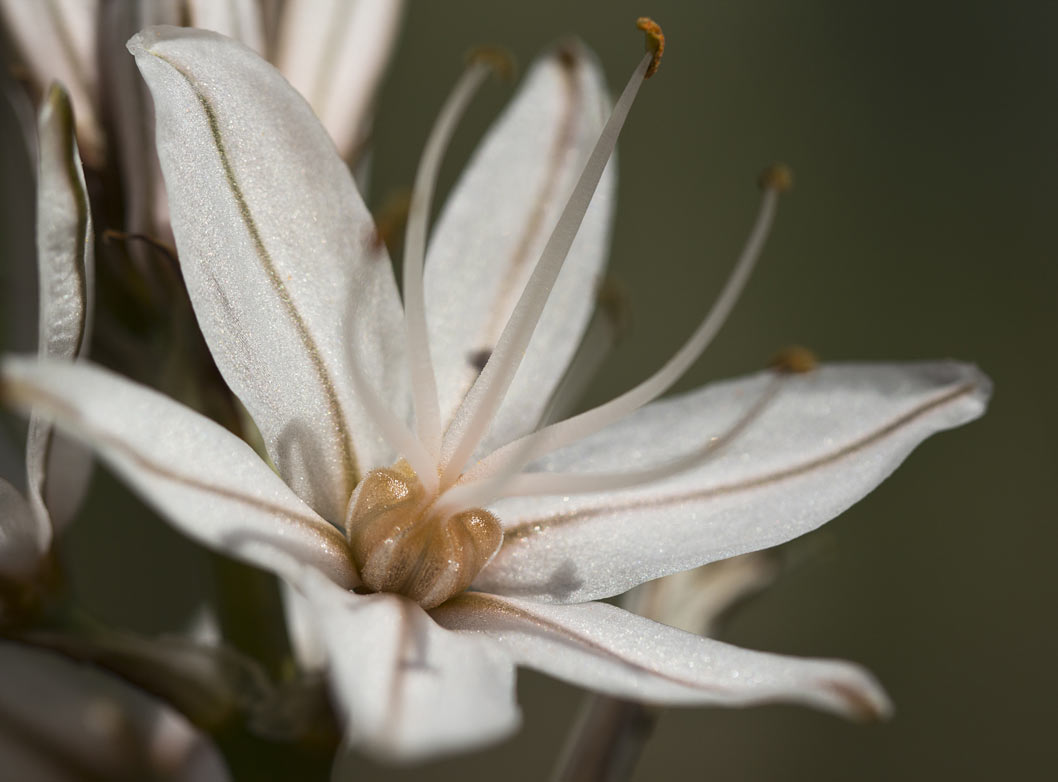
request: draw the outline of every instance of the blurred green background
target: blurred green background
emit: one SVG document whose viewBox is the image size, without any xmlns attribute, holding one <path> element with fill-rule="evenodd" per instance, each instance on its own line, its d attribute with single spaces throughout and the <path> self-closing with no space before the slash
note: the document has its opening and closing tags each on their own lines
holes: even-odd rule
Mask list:
<svg viewBox="0 0 1058 782">
<path fill-rule="evenodd" d="M 925 443 L 877 492 L 800 545 L 802 563 L 738 614 L 723 638 L 765 651 L 856 659 L 877 673 L 896 703 L 897 716 L 885 725 L 857 726 L 801 708 L 778 706 L 741 710 L 683 709 L 665 712 L 637 769 L 636 779 L 837 780 L 1041 778 L 1053 772 L 1058 646 L 1055 567 L 1058 416 L 1054 413 L 1056 312 L 1055 220 L 1058 123 L 1058 4 L 1042 2 L 856 2 L 845 0 L 537 2 L 412 2 L 377 117 L 370 203 L 411 182 L 424 138 L 471 45 L 496 42 L 512 49 L 524 67 L 543 46 L 572 33 L 597 52 L 614 92 L 619 91 L 642 51 L 634 17 L 648 13 L 664 26 L 669 44 L 659 76 L 644 86 L 620 143 L 619 201 L 610 269 L 630 294 L 635 327 L 591 388 L 589 401 L 603 401 L 646 376 L 674 351 L 698 320 L 729 269 L 755 213 L 757 171 L 775 159 L 791 164 L 797 177 L 759 271 L 720 338 L 679 387 L 753 371 L 781 346 L 804 343 L 826 360 L 892 360 L 954 357 L 980 364 L 996 382 L 995 402 L 983 420 Z M 148 631 L 175 628 L 208 587 L 209 571 L 195 548 L 152 519 L 107 476 L 98 475 L 87 519 L 68 536 L 78 584 L 97 614 Z M 412 770 L 391 770 L 358 760 L 356 780 L 544 779 L 583 696 L 578 689 L 524 672 L 518 687 L 526 724 L 518 735 L 494 749 Z M 512 88 L 488 87 L 461 128 L 445 168 L 441 197 Z M 4 231 L 23 230 L 27 203 L 7 204 Z"/>
</svg>

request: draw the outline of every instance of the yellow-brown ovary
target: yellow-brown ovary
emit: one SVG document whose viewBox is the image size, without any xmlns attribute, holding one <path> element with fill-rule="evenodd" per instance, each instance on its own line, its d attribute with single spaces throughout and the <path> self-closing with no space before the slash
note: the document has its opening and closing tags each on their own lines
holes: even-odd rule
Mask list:
<svg viewBox="0 0 1058 782">
<path fill-rule="evenodd" d="M 390 468 L 371 470 L 358 485 L 351 499 L 347 522 L 347 533 L 353 558 L 364 586 L 373 591 L 400 593 L 429 609 L 465 590 L 499 547 L 503 536 L 499 520 L 485 509 L 472 509 L 444 518 L 431 518 L 423 489 L 414 471 L 403 460 Z"/>
</svg>

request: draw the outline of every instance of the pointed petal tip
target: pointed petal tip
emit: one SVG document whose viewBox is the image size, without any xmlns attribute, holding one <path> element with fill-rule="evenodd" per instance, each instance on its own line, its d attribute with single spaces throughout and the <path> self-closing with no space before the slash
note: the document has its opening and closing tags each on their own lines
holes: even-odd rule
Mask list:
<svg viewBox="0 0 1058 782">
<path fill-rule="evenodd" d="M 559 64 L 567 68 L 574 68 L 582 57 L 589 53 L 584 43 L 577 37 L 570 36 L 563 39 L 556 44 L 551 53 L 551 57 Z"/>
<path fill-rule="evenodd" d="M 151 53 L 151 51 L 157 44 L 172 40 L 186 38 L 215 38 L 226 39 L 226 37 L 215 32 L 203 29 L 170 25 L 155 25 L 144 28 L 130 38 L 126 43 L 126 47 L 131 54 L 137 57 Z"/>
<path fill-rule="evenodd" d="M 966 420 L 972 420 L 983 414 L 991 398 L 993 390 L 993 381 L 976 364 L 952 360 L 925 364 L 925 371 L 933 375 L 938 385 L 951 385 L 962 391 L 962 395 L 969 402 Z"/>
<path fill-rule="evenodd" d="M 61 81 L 57 80 L 53 80 L 48 87 L 42 110 L 61 110 L 65 112 L 72 112 L 68 91 Z"/>
<path fill-rule="evenodd" d="M 845 718 L 864 723 L 886 721 L 892 718 L 894 711 L 893 703 L 878 680 L 866 669 L 852 663 L 839 663 L 842 667 L 840 674 L 836 671 L 826 678 L 818 681 L 826 706 Z"/>
<path fill-rule="evenodd" d="M 990 377 L 974 364 L 965 365 L 965 369 L 970 380 L 975 386 L 973 397 L 981 403 L 981 413 L 990 401 L 994 388 L 994 384 Z"/>
<path fill-rule="evenodd" d="M 149 48 L 157 39 L 157 27 L 148 27 L 134 34 L 126 43 L 126 48 L 133 56 L 138 57 L 142 54 L 146 54 Z"/>
</svg>

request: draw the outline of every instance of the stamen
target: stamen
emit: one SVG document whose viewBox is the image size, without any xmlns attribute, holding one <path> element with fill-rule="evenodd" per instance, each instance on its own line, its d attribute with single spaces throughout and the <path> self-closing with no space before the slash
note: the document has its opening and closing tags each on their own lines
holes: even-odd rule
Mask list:
<svg viewBox="0 0 1058 782">
<path fill-rule="evenodd" d="M 776 371 L 787 374 L 803 374 L 814 370 L 818 365 L 818 359 L 812 351 L 802 346 L 792 345 L 782 350 L 770 359 L 769 366 Z"/>
<path fill-rule="evenodd" d="M 548 411 L 541 419 L 540 425 L 543 426 L 568 417 L 574 406 L 583 396 L 586 389 L 612 351 L 621 341 L 630 329 L 631 309 L 625 291 L 611 278 L 604 278 L 596 294 L 596 307 L 580 344 L 565 373 L 554 392 L 548 406 Z"/>
<path fill-rule="evenodd" d="M 598 473 L 561 473 L 504 471 L 504 478 L 495 476 L 471 483 L 460 484 L 448 490 L 434 506 L 433 513 L 451 515 L 467 508 L 483 505 L 502 497 L 582 494 L 623 490 L 663 480 L 701 466 L 718 456 L 722 450 L 736 440 L 764 411 L 777 395 L 784 380 L 789 376 L 776 369 L 776 373 L 757 398 L 728 428 L 691 452 L 654 467 L 633 471 Z"/>
<path fill-rule="evenodd" d="M 446 150 L 456 126 L 468 107 L 470 101 L 490 71 L 507 72 L 511 66 L 493 49 L 484 49 L 472 55 L 464 72 L 446 101 L 427 140 L 415 179 L 408 216 L 403 265 L 403 294 L 409 365 L 418 435 L 426 450 L 436 461 L 440 451 L 441 427 L 435 376 L 430 355 L 425 312 L 423 277 L 427 222 L 438 173 Z"/>
<path fill-rule="evenodd" d="M 786 375 L 777 374 L 751 406 L 730 426 L 720 434 L 710 438 L 703 446 L 683 456 L 657 466 L 641 470 L 623 472 L 586 474 L 534 473 L 523 473 L 516 476 L 502 490 L 502 497 L 558 494 L 563 495 L 622 490 L 662 480 L 701 466 L 719 455 L 720 451 L 731 443 L 752 423 L 759 418 L 766 408 L 775 398 Z"/>
<path fill-rule="evenodd" d="M 655 59 L 655 52 L 650 52 L 642 59 L 617 102 L 547 243 L 485 367 L 462 402 L 444 438 L 441 459 L 443 488 L 455 482 L 491 423 L 519 366 L 603 172 L 616 144 L 618 136 L 645 76 Z"/>
<path fill-rule="evenodd" d="M 438 479 L 437 462 L 403 421 L 395 415 L 360 371 L 361 361 L 356 352 L 357 340 L 351 337 L 346 339 L 350 376 L 357 399 L 374 422 L 385 440 L 396 453 L 402 456 L 418 477 L 425 492 L 430 493 L 437 491 Z M 350 309 L 356 306 L 357 296 L 349 296 Z M 350 315 L 346 322 L 355 323 L 356 319 Z"/>
<path fill-rule="evenodd" d="M 654 56 L 643 78 L 651 78 L 658 69 L 665 50 L 665 37 L 660 26 L 649 17 L 639 17 L 636 22 L 636 27 L 644 32 L 646 36 L 647 51 Z"/>
<path fill-rule="evenodd" d="M 704 319 L 690 338 L 660 370 L 639 385 L 610 401 L 576 416 L 548 426 L 502 447 L 476 465 L 463 478 L 467 480 L 476 480 L 496 472 L 508 473 L 511 468 L 509 462 L 519 454 L 523 466 L 538 457 L 584 438 L 621 419 L 665 393 L 701 355 L 721 328 L 741 293 L 761 252 L 773 222 L 778 195 L 792 181 L 786 167 L 772 167 L 760 181 L 765 189 L 757 218 L 742 252 L 723 289 Z M 531 448 L 524 445 L 527 440 L 533 441 Z"/>
</svg>

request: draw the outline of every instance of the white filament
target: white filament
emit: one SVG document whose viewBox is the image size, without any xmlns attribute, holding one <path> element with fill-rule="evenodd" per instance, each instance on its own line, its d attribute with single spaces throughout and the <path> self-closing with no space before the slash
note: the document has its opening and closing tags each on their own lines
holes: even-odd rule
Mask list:
<svg viewBox="0 0 1058 782">
<path fill-rule="evenodd" d="M 432 493 L 436 491 L 438 486 L 437 462 L 403 421 L 393 413 L 361 371 L 361 359 L 356 353 L 357 340 L 350 336 L 346 341 L 350 376 L 358 401 L 378 428 L 380 433 L 393 451 L 403 456 L 419 478 L 425 491 Z M 358 298 L 352 295 L 349 299 L 353 309 Z M 355 317 L 349 317 L 346 322 L 355 323 Z"/>
<path fill-rule="evenodd" d="M 760 255 L 773 222 L 778 195 L 776 188 L 766 188 L 755 223 L 739 258 L 715 303 L 691 337 L 661 369 L 635 387 L 612 400 L 568 419 L 552 424 L 502 447 L 478 463 L 464 476 L 464 480 L 480 480 L 495 474 L 510 474 L 518 471 L 534 459 L 584 438 L 625 417 L 667 391 L 706 349 L 721 328 L 745 286 L 750 274 Z"/>
<path fill-rule="evenodd" d="M 649 52 L 638 66 L 617 102 L 551 235 L 487 363 L 461 404 L 443 440 L 441 456 L 441 487 L 453 485 L 491 423 L 504 398 L 518 368 L 602 174 L 616 144 L 617 138 L 654 55 Z"/>
<path fill-rule="evenodd" d="M 489 67 L 480 61 L 470 65 L 459 80 L 443 106 L 427 140 L 414 183 L 406 231 L 403 264 L 403 299 L 410 374 L 418 436 L 420 442 L 436 463 L 440 453 L 441 427 L 435 375 L 431 361 L 425 312 L 423 272 L 428 218 L 438 173 L 447 147 L 454 131 L 469 103 L 489 72 Z"/>
<path fill-rule="evenodd" d="M 487 504 L 501 497 L 563 495 L 623 490 L 659 481 L 702 466 L 717 456 L 763 413 L 764 409 L 775 397 L 786 375 L 779 374 L 768 383 L 758 397 L 726 430 L 710 438 L 701 446 L 686 454 L 653 467 L 630 471 L 580 474 L 539 472 L 522 474 L 513 460 L 504 472 L 471 482 L 462 483 L 448 490 L 435 505 L 434 512 L 453 514 L 466 509 Z"/>
<path fill-rule="evenodd" d="M 599 303 L 578 348 L 569 365 L 552 395 L 549 404 L 549 413 L 541 417 L 539 426 L 543 426 L 568 417 L 577 402 L 582 399 L 587 388 L 618 342 L 621 329 L 617 315 L 607 311 L 607 307 Z"/>
<path fill-rule="evenodd" d="M 768 384 L 757 400 L 722 433 L 711 438 L 703 445 L 687 454 L 654 467 L 631 471 L 606 473 L 521 473 L 510 479 L 502 489 L 502 497 L 589 493 L 628 489 L 648 483 L 659 481 L 701 466 L 719 455 L 722 449 L 736 439 L 752 422 L 758 418 L 777 393 L 784 375 L 779 375 Z"/>
</svg>

